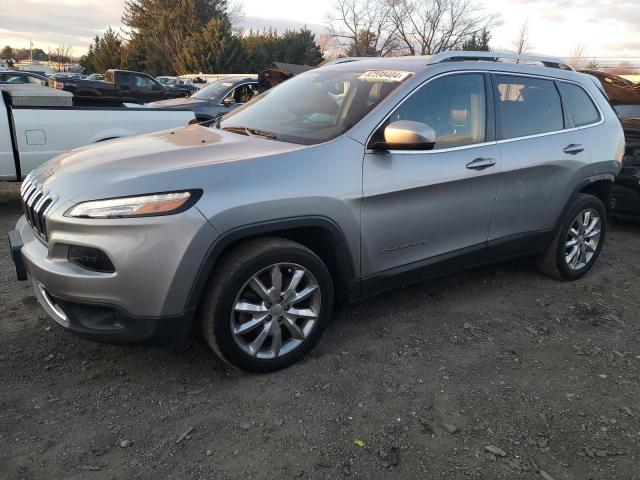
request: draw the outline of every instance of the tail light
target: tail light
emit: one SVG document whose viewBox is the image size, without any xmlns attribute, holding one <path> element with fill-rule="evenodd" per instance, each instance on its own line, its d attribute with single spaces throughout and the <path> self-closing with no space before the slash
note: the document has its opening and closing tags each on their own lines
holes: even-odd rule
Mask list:
<svg viewBox="0 0 640 480">
<path fill-rule="evenodd" d="M 64 85 L 63 83 L 58 81 L 54 81 L 53 83 L 53 87 L 54 89 L 58 89 L 62 90 L 64 89 Z"/>
</svg>

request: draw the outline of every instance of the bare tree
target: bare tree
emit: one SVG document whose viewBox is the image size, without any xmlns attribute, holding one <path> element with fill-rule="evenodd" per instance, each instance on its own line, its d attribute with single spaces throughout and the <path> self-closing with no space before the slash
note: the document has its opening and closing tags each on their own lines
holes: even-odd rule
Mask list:
<svg viewBox="0 0 640 480">
<path fill-rule="evenodd" d="M 331 35 L 336 38 L 343 49 L 348 49 L 348 54 L 355 56 L 385 56 L 391 54 L 397 47 L 394 27 L 391 16 L 393 7 L 391 2 L 387 0 L 337 0 L 334 9 L 334 13 L 328 17 L 329 28 Z"/>
<path fill-rule="evenodd" d="M 392 4 L 391 16 L 395 34 L 403 48 L 404 53 L 412 55 L 429 55 L 449 50 L 461 48 L 464 42 L 474 35 L 479 35 L 484 29 L 489 30 L 500 23 L 498 16 L 485 14 L 481 6 L 473 0 L 394 0 Z"/>
<path fill-rule="evenodd" d="M 585 68 L 585 66 L 588 62 L 587 54 L 587 48 L 583 43 L 578 44 L 571 50 L 569 58 L 569 62 L 573 68 L 577 70 Z"/>
<path fill-rule="evenodd" d="M 60 44 L 56 47 L 49 54 L 49 59 L 55 63 L 57 71 L 65 71 L 68 69 L 68 65 L 71 59 L 72 46 Z"/>
<path fill-rule="evenodd" d="M 513 45 L 516 53 L 521 54 L 526 53 L 531 47 L 529 33 L 528 18 L 522 25 L 515 40 Z"/>
<path fill-rule="evenodd" d="M 330 33 L 324 33 L 317 36 L 316 42 L 320 49 L 325 60 L 331 60 L 338 57 L 340 53 L 340 46 L 337 38 Z"/>
</svg>

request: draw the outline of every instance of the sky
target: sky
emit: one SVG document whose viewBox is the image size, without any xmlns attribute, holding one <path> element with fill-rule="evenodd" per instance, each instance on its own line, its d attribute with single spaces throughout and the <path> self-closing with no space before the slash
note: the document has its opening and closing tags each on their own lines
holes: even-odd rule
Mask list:
<svg viewBox="0 0 640 480">
<path fill-rule="evenodd" d="M 584 45 L 588 56 L 601 57 L 639 57 L 628 61 L 640 66 L 640 36 L 636 34 L 640 20 L 640 0 L 477 0 L 487 14 L 500 14 L 501 25 L 494 29 L 491 45 L 494 49 L 510 49 L 523 23 L 528 22 L 530 50 L 536 53 L 558 56 L 569 56 L 578 44 Z M 109 26 L 119 28 L 124 0 L 0 0 L 0 46 L 28 47 L 30 37 L 34 45 L 46 51 L 60 44 L 70 44 L 75 55 L 84 54 L 94 35 L 102 32 Z M 248 29 L 273 26 L 280 30 L 300 27 L 306 25 L 318 34 L 325 32 L 327 16 L 332 12 L 333 0 L 237 0 L 242 6 L 244 16 L 240 25 Z"/>
</svg>

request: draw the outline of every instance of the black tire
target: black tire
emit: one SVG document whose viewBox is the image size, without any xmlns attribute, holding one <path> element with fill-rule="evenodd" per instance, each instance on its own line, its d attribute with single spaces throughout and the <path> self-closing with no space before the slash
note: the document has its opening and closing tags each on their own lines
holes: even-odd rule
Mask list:
<svg viewBox="0 0 640 480">
<path fill-rule="evenodd" d="M 203 299 L 200 322 L 203 334 L 208 344 L 221 359 L 232 366 L 249 372 L 266 373 L 284 368 L 296 362 L 312 349 L 320 337 L 331 317 L 334 298 L 334 290 L 331 276 L 326 266 L 316 254 L 302 245 L 287 239 L 271 237 L 250 240 L 234 248 L 221 258 L 213 273 Z M 257 358 L 244 351 L 236 341 L 232 332 L 231 319 L 237 297 L 255 274 L 273 265 L 282 263 L 299 265 L 312 274 L 318 285 L 321 299 L 320 310 L 314 325 L 302 343 L 289 352 L 273 358 Z"/>
<path fill-rule="evenodd" d="M 586 274 L 596 262 L 605 241 L 607 229 L 607 211 L 601 200 L 595 196 L 579 193 L 565 210 L 554 238 L 540 259 L 538 264 L 541 271 L 554 278 L 562 280 L 575 280 Z M 565 247 L 571 228 L 578 215 L 590 209 L 595 210 L 600 218 L 600 231 L 599 240 L 592 257 L 583 267 L 574 269 L 570 268 L 565 258 Z"/>
</svg>

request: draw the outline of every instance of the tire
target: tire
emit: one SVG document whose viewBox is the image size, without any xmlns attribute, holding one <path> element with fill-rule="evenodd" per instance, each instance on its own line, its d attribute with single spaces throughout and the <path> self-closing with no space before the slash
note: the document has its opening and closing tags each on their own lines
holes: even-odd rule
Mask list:
<svg viewBox="0 0 640 480">
<path fill-rule="evenodd" d="M 319 339 L 331 317 L 334 299 L 333 283 L 328 269 L 317 255 L 302 245 L 284 238 L 260 238 L 243 243 L 224 255 L 213 273 L 204 297 L 201 312 L 201 325 L 203 334 L 208 344 L 221 359 L 232 366 L 249 372 L 264 373 L 275 371 L 293 364 L 310 351 Z M 280 272 L 280 290 L 278 286 L 278 276 L 276 269 Z M 289 288 L 295 283 L 293 290 Z"/>
<path fill-rule="evenodd" d="M 583 276 L 592 268 L 600 253 L 605 240 L 607 228 L 607 211 L 601 200 L 595 196 L 579 193 L 563 212 L 559 227 L 552 241 L 539 261 L 539 268 L 546 274 L 554 278 L 562 280 L 575 280 Z M 586 212 L 589 212 L 589 224 L 585 227 L 579 225 L 584 223 Z M 598 216 L 598 221 L 590 231 L 589 227 L 594 221 L 594 216 Z"/>
</svg>

